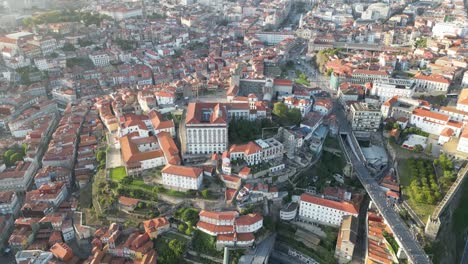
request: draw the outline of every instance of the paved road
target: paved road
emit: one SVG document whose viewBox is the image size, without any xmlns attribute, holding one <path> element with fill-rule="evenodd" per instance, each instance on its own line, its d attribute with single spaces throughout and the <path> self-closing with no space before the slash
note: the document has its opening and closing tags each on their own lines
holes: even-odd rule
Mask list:
<svg viewBox="0 0 468 264">
<path fill-rule="evenodd" d="M 370 197 L 382 215 L 386 220 L 396 237 L 396 239 L 402 247 L 411 263 L 418 264 L 431 263 L 431 261 L 426 254 L 397 213 L 390 207 L 385 194 L 378 184 L 374 177 L 371 176 L 368 170 L 364 165 L 362 156 L 358 158 L 352 150 L 350 145 L 345 142 L 346 150 L 350 155 L 351 161 L 360 181 L 365 188 Z M 301 61 L 299 68 L 313 81 L 323 89 L 330 92 L 334 92 L 329 89 L 327 80 L 311 66 Z M 340 131 L 345 133 L 352 134 L 352 131 L 348 122 L 343 108 L 335 103 L 334 113 L 336 114 L 337 120 L 340 125 Z M 358 146 L 357 141 L 353 139 L 351 143 L 356 150 Z M 380 178 L 381 174 L 386 173 L 386 169 L 385 171 L 376 176 L 376 178 Z"/>
<path fill-rule="evenodd" d="M 273 249 L 275 242 L 276 238 L 276 234 L 272 234 L 272 235 L 261 242 L 258 246 L 256 250 L 254 260 L 253 258 L 252 264 L 259 264 L 268 263 L 268 259 L 272 249 Z"/>
<path fill-rule="evenodd" d="M 363 165 L 362 158 L 358 159 L 354 153 L 347 140 L 345 142 L 346 150 L 350 155 L 351 161 L 359 179 L 365 188 L 367 192 L 380 212 L 386 220 L 406 254 L 411 262 L 417 264 L 432 263 L 420 245 L 415 239 L 405 224 L 399 216 L 387 203 L 387 199 L 385 194 L 376 181 L 370 174 L 367 168 Z M 340 131 L 351 134 L 352 132 L 346 119 L 344 113 L 341 108 L 336 112 L 340 127 Z M 351 140 L 351 143 L 356 150 L 358 148 L 358 144 L 356 140 Z"/>
</svg>

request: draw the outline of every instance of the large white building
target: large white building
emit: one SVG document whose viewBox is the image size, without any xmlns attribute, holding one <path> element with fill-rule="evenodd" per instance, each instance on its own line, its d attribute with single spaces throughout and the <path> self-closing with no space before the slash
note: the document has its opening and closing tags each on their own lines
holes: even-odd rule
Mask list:
<svg viewBox="0 0 468 264">
<path fill-rule="evenodd" d="M 268 45 L 275 45 L 281 42 L 286 39 L 295 39 L 295 35 L 291 32 L 260 32 L 255 34 L 258 39 L 262 42 L 266 43 Z"/>
<path fill-rule="evenodd" d="M 366 103 L 362 103 L 358 102 L 360 103 L 355 103 L 351 104 L 350 108 L 350 112 L 348 117 L 352 125 L 352 129 L 356 131 L 377 131 L 380 125 L 381 115 L 380 110 L 376 108 L 372 105 Z"/>
<path fill-rule="evenodd" d="M 373 95 L 378 96 L 381 103 L 386 101 L 395 96 L 407 98 L 413 97 L 415 84 L 411 82 L 409 83 L 400 80 L 392 79 L 386 79 L 388 80 L 383 80 L 375 82 L 371 90 L 370 89 L 370 94 Z"/>
<path fill-rule="evenodd" d="M 185 149 L 184 153 L 191 154 L 206 154 L 219 153 L 225 151 L 228 146 L 228 123 L 232 118 L 241 119 L 255 120 L 259 118 L 265 118 L 269 116 L 267 107 L 261 102 L 255 102 L 251 105 L 248 101 L 241 103 L 191 103 L 188 105 L 185 125 Z"/>
<path fill-rule="evenodd" d="M 201 168 L 181 166 L 177 165 L 171 165 L 169 164 L 163 168 L 161 172 L 162 176 L 163 185 L 167 188 L 176 190 L 180 191 L 195 190 L 200 190 L 203 180 L 203 171 Z"/>
<path fill-rule="evenodd" d="M 442 38 L 446 36 L 458 36 L 462 38 L 468 33 L 468 25 L 462 23 L 452 22 L 437 22 L 432 29 L 433 36 L 437 37 Z"/>
<path fill-rule="evenodd" d="M 388 4 L 382 3 L 376 3 L 369 5 L 369 7 L 362 14 L 361 18 L 367 20 L 372 20 L 385 19 L 389 16 L 390 12 L 390 7 Z"/>
<path fill-rule="evenodd" d="M 219 103 L 189 103 L 187 110 L 185 127 L 186 133 L 186 152 L 190 154 L 210 154 L 216 152 L 222 152 L 226 150 L 228 145 L 228 118 L 226 109 L 224 105 Z"/>
<path fill-rule="evenodd" d="M 358 216 L 358 211 L 354 205 L 350 203 L 342 201 L 342 202 L 326 199 L 318 197 L 305 193 L 300 196 L 299 216 L 302 220 L 316 222 L 327 225 L 339 227 L 344 216 L 349 215 L 356 217 Z"/>
<path fill-rule="evenodd" d="M 198 229 L 212 236 L 216 236 L 217 239 L 216 243 L 218 247 L 228 246 L 235 247 L 233 246 L 244 247 L 251 246 L 255 239 L 253 233 L 257 231 L 263 227 L 263 217 L 259 214 L 251 214 L 239 216 L 239 213 L 235 211 L 229 211 L 219 212 L 202 210 L 199 214 L 200 219 L 197 225 Z"/>
<path fill-rule="evenodd" d="M 414 109 L 410 120 L 410 124 L 421 129 L 423 131 L 427 133 L 436 135 L 440 135 L 445 128 L 449 128 L 454 131 L 453 135 L 457 137 L 460 133 L 464 123 L 454 120 L 452 120 L 449 115 L 438 112 L 432 111 L 423 107 Z"/>
<path fill-rule="evenodd" d="M 95 66 L 100 67 L 106 66 L 110 65 L 110 57 L 107 53 L 101 52 L 96 52 L 98 53 L 90 54 L 89 57 Z"/>
<path fill-rule="evenodd" d="M 416 83 L 416 87 L 418 91 L 426 92 L 430 93 L 443 94 L 447 93 L 450 83 L 450 81 L 442 76 L 437 74 L 426 75 L 422 74 L 417 74 L 414 79 Z"/>
</svg>

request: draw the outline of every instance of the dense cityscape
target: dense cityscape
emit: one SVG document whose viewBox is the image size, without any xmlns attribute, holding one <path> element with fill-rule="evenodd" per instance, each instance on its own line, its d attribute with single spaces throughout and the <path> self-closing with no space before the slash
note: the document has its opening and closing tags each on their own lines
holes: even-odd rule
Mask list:
<svg viewBox="0 0 468 264">
<path fill-rule="evenodd" d="M 409 263 L 468 264 L 468 255 L 468 117 L 468 29 L 466 1 L 456 0 L 15 0 L 0 1 L 0 263 L 41 264 L 97 264 L 101 263 L 170 264 L 355 263 L 378 264 Z"/>
</svg>

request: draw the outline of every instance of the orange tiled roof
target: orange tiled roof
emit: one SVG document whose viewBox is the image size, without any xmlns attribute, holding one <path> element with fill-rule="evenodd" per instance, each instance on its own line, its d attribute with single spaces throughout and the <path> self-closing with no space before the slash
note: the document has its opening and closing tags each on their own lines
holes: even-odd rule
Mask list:
<svg viewBox="0 0 468 264">
<path fill-rule="evenodd" d="M 161 171 L 162 173 L 166 173 L 181 176 L 193 178 L 197 178 L 201 175 L 203 171 L 201 168 L 193 167 L 182 166 L 178 165 L 174 165 L 168 164 Z"/>
<path fill-rule="evenodd" d="M 314 204 L 326 207 L 334 208 L 334 209 L 347 212 L 353 214 L 358 214 L 358 212 L 356 208 L 353 204 L 346 202 L 339 202 L 322 198 L 318 197 L 309 194 L 303 193 L 300 198 L 302 202 L 303 201 Z"/>
</svg>

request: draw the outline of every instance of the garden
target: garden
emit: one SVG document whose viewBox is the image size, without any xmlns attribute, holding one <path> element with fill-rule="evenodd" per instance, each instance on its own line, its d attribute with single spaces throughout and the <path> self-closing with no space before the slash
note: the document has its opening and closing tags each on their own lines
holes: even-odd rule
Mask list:
<svg viewBox="0 0 468 264">
<path fill-rule="evenodd" d="M 446 192 L 457 177 L 453 171 L 453 165 L 451 160 L 444 155 L 440 155 L 438 159 L 434 160 L 418 159 L 411 158 L 406 160 L 399 160 L 400 182 L 402 188 L 402 192 L 408 203 L 416 213 L 424 222 L 433 211 L 436 205 L 443 197 Z"/>
<path fill-rule="evenodd" d="M 177 235 L 171 233 L 167 233 L 157 237 L 155 244 L 155 248 L 158 254 L 158 258 L 157 259 L 158 263 L 165 264 L 173 264 L 186 263 L 183 257 L 188 245 L 188 241 L 185 237 L 179 236 L 175 236 Z"/>
<path fill-rule="evenodd" d="M 22 161 L 24 157 L 26 154 L 28 146 L 25 144 L 21 145 L 15 144 L 6 150 L 3 154 L 3 161 L 5 165 L 5 166 L 9 167 L 15 165 L 16 162 L 21 161 Z"/>
</svg>

